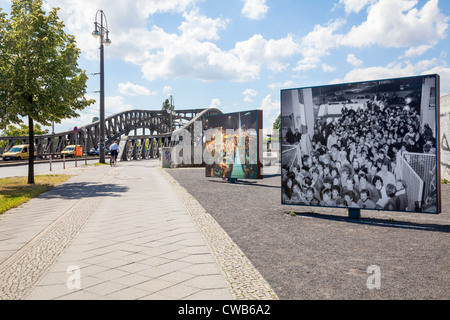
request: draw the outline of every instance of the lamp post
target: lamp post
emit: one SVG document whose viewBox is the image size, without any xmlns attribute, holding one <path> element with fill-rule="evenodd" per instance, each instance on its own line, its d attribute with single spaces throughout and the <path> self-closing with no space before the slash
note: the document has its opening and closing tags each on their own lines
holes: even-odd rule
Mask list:
<svg viewBox="0 0 450 320">
<path fill-rule="evenodd" d="M 110 46 L 111 41 L 109 38 L 109 33 L 107 20 L 105 15 L 102 10 L 98 10 L 96 14 L 95 21 L 95 29 L 91 34 L 96 38 L 100 38 L 100 121 L 100 138 L 99 145 L 100 143 L 99 158 L 99 163 L 105 163 L 105 118 L 104 79 L 104 45 Z M 97 21 L 100 14 L 100 23 Z"/>
<path fill-rule="evenodd" d="M 170 118 L 170 130 L 172 133 L 173 129 L 173 114 L 174 112 L 173 97 L 174 96 L 170 95 L 170 106 L 169 110 Z"/>
</svg>

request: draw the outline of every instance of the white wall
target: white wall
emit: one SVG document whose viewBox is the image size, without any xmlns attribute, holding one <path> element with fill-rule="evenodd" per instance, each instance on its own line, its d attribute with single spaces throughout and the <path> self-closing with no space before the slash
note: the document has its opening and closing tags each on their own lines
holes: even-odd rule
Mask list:
<svg viewBox="0 0 450 320">
<path fill-rule="evenodd" d="M 441 179 L 445 179 L 450 180 L 450 94 L 445 96 L 441 97 L 440 102 L 440 135 L 441 157 Z"/>
</svg>

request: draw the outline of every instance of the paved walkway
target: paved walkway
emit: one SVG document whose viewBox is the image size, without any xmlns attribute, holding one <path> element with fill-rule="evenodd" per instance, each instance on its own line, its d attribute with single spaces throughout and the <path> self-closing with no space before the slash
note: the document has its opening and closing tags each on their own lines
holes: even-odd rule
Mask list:
<svg viewBox="0 0 450 320">
<path fill-rule="evenodd" d="M 15 300 L 22 299 L 37 300 L 64 299 L 113 299 L 128 300 L 141 299 L 188 300 L 277 299 L 276 294 L 240 250 L 207 212 L 174 180 L 153 161 L 121 163 L 113 169 L 108 166 L 82 167 L 61 172 L 76 174 L 71 179 L 47 193 L 27 203 L 0 216 L 0 299 Z"/>
</svg>

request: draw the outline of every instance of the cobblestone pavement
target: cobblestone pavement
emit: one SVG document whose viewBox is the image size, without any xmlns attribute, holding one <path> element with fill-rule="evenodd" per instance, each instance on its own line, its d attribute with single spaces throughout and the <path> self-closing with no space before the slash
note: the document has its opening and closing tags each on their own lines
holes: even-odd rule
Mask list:
<svg viewBox="0 0 450 320">
<path fill-rule="evenodd" d="M 16 209 L 0 215 L 0 299 L 16 300 L 21 299 L 64 299 L 152 299 L 206 299 L 277 299 L 276 295 L 268 284 L 241 251 L 220 227 L 191 196 L 153 161 L 122 163 L 117 167 L 82 167 L 72 171 L 76 175 L 62 185 Z"/>
<path fill-rule="evenodd" d="M 280 175 L 269 167 L 264 167 L 264 180 L 240 180 L 236 183 L 228 183 L 218 179 L 206 178 L 204 170 L 195 168 L 166 170 L 212 217 L 231 238 L 282 300 L 317 300 L 332 299 L 337 300 L 360 299 L 373 300 L 421 300 L 425 299 L 446 300 L 450 298 L 450 206 L 450 184 L 442 185 L 442 213 L 438 215 L 412 212 L 392 212 L 361 210 L 361 219 L 350 219 L 345 209 L 295 206 L 281 206 Z M 367 284 L 374 266 L 380 269 L 381 289 L 370 289 Z"/>
</svg>

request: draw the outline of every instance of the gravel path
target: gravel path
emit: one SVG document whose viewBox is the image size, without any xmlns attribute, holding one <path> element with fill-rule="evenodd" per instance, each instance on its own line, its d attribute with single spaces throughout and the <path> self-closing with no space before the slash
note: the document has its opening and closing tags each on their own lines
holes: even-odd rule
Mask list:
<svg viewBox="0 0 450 320">
<path fill-rule="evenodd" d="M 314 207 L 281 206 L 280 175 L 266 175 L 261 181 L 243 180 L 233 184 L 205 177 L 204 168 L 168 169 L 168 173 L 184 187 L 222 227 L 250 260 L 275 291 L 279 298 L 286 300 L 322 299 L 450 299 L 450 185 L 442 185 L 443 214 L 438 215 L 374 211 L 362 211 L 362 218 L 357 220 L 349 219 L 345 209 L 329 209 Z M 374 275 L 370 271 L 370 266 L 378 266 L 381 277 L 381 289 L 368 289 L 368 279 Z M 288 214 L 292 210 L 296 215 Z"/>
</svg>

